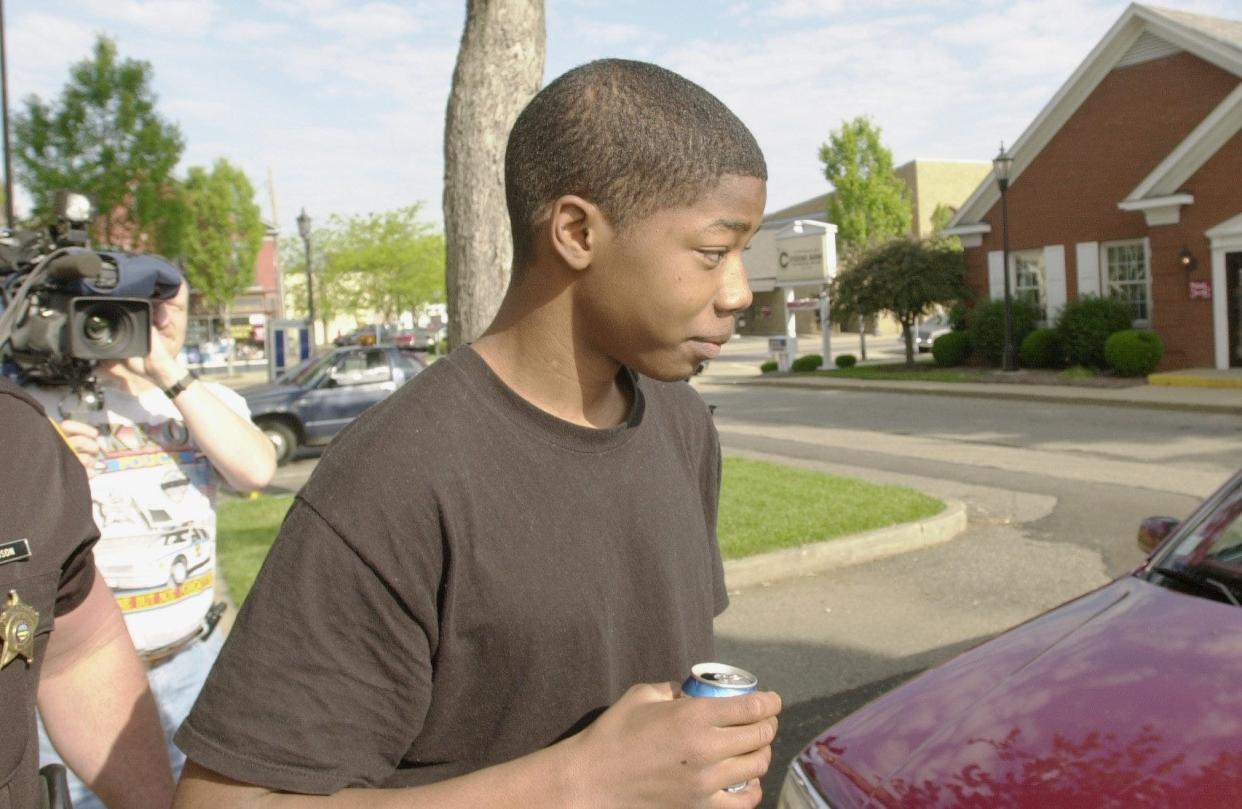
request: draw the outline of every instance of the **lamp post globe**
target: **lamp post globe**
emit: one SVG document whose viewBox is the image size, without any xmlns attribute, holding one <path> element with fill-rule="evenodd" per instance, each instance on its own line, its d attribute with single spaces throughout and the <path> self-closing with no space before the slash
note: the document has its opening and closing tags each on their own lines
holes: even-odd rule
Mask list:
<svg viewBox="0 0 1242 809">
<path fill-rule="evenodd" d="M 1005 372 L 1018 370 L 1016 349 L 1014 343 L 1011 284 L 1010 273 L 1007 198 L 1007 194 L 1013 158 L 1006 152 L 1002 141 L 1000 151 L 993 161 L 995 176 L 1001 196 L 1002 226 L 1004 330 L 1004 343 L 1002 357 L 1002 368 Z"/>
<path fill-rule="evenodd" d="M 314 343 L 314 332 L 315 324 L 314 301 L 313 278 L 311 262 L 311 217 L 302 209 L 296 220 L 299 233 L 305 245 L 307 286 L 307 321 L 311 331 L 311 342 Z"/>
</svg>

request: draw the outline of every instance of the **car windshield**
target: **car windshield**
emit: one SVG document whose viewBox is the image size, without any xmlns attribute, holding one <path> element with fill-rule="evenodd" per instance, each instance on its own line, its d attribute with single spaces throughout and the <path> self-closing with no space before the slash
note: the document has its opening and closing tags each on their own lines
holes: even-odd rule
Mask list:
<svg viewBox="0 0 1242 809">
<path fill-rule="evenodd" d="M 1154 568 L 1198 578 L 1214 588 L 1226 587 L 1238 600 L 1242 600 L 1242 483 L 1214 503 L 1206 512 L 1196 518 L 1197 522 L 1181 541 L 1155 561 Z"/>
<path fill-rule="evenodd" d="M 334 354 L 327 354 L 310 362 L 304 367 L 289 376 L 286 381 L 290 384 L 302 387 L 309 387 L 327 372 L 333 364 Z"/>
</svg>

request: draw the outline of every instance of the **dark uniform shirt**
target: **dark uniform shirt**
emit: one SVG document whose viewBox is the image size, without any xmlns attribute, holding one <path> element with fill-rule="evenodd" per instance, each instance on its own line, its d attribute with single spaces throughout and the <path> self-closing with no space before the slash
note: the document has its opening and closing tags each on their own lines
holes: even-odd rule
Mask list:
<svg viewBox="0 0 1242 809">
<path fill-rule="evenodd" d="M 55 617 L 70 612 L 84 601 L 94 580 L 93 545 L 99 535 L 93 520 L 88 482 L 81 464 L 47 418 L 42 407 L 7 379 L 0 378 L 0 616 L 14 594 L 38 613 L 32 663 L 19 655 L 0 670 L 0 809 L 22 809 L 37 806 L 38 741 L 35 720 L 35 705 L 41 667 Z"/>
</svg>

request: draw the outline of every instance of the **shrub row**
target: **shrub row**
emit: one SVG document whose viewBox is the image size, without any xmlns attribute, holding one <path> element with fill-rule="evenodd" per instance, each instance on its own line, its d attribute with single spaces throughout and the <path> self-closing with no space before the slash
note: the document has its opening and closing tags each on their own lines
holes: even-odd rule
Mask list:
<svg viewBox="0 0 1242 809">
<path fill-rule="evenodd" d="M 1145 375 L 1155 370 L 1163 354 L 1163 343 L 1154 332 L 1131 329 L 1131 312 L 1126 306 L 1112 299 L 1084 296 L 1064 305 L 1053 328 L 1039 328 L 1040 310 L 1027 301 L 1012 300 L 1013 336 L 1022 366 L 1032 368 L 1063 368 L 1067 366 L 1081 366 L 1098 369 L 1108 367 L 1123 376 Z M 1005 317 L 1003 301 L 988 301 L 977 305 L 967 314 L 965 331 L 955 331 L 936 339 L 932 351 L 938 366 L 965 365 L 975 353 L 992 366 L 1002 365 L 1005 339 Z"/>
</svg>

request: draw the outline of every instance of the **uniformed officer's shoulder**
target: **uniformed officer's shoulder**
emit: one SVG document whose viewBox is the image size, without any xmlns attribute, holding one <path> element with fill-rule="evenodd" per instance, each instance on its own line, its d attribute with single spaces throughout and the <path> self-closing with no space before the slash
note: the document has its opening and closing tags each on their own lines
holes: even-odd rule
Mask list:
<svg viewBox="0 0 1242 809">
<path fill-rule="evenodd" d="M 36 416 L 42 418 L 46 418 L 46 411 L 42 404 L 28 392 L 9 378 L 0 376 L 0 407 L 4 408 L 6 413 L 11 413 L 16 417 L 32 410 Z"/>
</svg>

